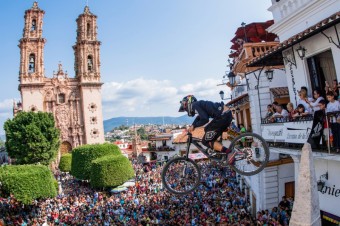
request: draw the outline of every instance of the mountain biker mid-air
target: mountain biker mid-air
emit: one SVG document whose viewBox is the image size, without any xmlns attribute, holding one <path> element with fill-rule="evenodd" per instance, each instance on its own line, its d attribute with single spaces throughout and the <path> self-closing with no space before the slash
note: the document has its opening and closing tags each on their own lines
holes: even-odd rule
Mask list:
<svg viewBox="0 0 340 226">
<path fill-rule="evenodd" d="M 180 104 L 179 112 L 187 112 L 188 116 L 193 117 L 198 114 L 190 127 L 189 126 L 188 132 L 192 132 L 198 127 L 204 126 L 205 133 L 202 139 L 202 144 L 208 148 L 228 155 L 228 162 L 231 166 L 235 161 L 235 152 L 231 153 L 232 151 L 224 146 L 219 142 L 217 140 L 222 134 L 230 125 L 232 121 L 232 113 L 230 109 L 222 102 L 219 103 L 215 102 L 200 100 L 199 101 L 192 95 L 188 95 L 183 98 Z M 211 117 L 212 119 L 209 123 L 209 120 Z"/>
</svg>

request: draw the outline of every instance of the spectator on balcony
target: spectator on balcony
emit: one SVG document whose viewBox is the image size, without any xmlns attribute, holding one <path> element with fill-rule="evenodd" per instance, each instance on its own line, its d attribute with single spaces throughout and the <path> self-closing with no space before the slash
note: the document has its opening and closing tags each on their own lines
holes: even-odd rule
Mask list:
<svg viewBox="0 0 340 226">
<path fill-rule="evenodd" d="M 303 104 L 299 104 L 297 107 L 296 112 L 293 116 L 293 118 L 301 117 L 306 116 L 310 114 L 311 113 L 306 110 L 304 105 Z"/>
<path fill-rule="evenodd" d="M 313 91 L 313 96 L 314 98 L 311 102 L 308 98 L 307 100 L 308 101 L 306 101 L 309 106 L 312 110 L 312 112 L 315 112 L 321 109 L 319 107 L 319 102 L 324 99 L 321 95 L 321 91 L 316 89 L 316 90 Z"/>
<path fill-rule="evenodd" d="M 339 95 L 338 87 L 338 83 L 337 79 L 335 79 L 332 81 L 332 85 L 330 86 L 328 82 L 329 81 L 325 81 L 325 88 L 326 94 L 327 96 L 328 92 L 333 92 L 334 94 L 335 100 L 337 100 Z"/>
<path fill-rule="evenodd" d="M 276 119 L 281 118 L 288 117 L 289 115 L 287 111 L 288 110 L 283 109 L 282 105 L 277 105 L 276 108 L 276 112 L 277 113 L 273 114 L 272 119 L 272 121 L 279 121 Z"/>
<path fill-rule="evenodd" d="M 337 115 L 335 115 L 330 117 L 330 124 L 331 130 L 333 134 L 333 146 L 336 150 L 337 154 L 338 153 L 340 152 L 340 117 Z M 327 105 L 327 107 L 326 112 L 328 113 L 332 112 L 336 112 L 340 111 L 340 105 L 339 101 L 336 101 L 335 98 L 334 92 L 331 92 L 331 91 L 327 93 L 327 99 L 329 102 Z"/>
<path fill-rule="evenodd" d="M 271 117 L 275 112 L 273 108 L 273 106 L 274 105 L 270 104 L 268 105 L 267 106 L 267 111 L 265 119 L 266 118 L 267 119 Z"/>
<path fill-rule="evenodd" d="M 302 90 L 298 91 L 299 95 L 299 99 L 297 103 L 297 105 L 303 104 L 302 105 L 304 106 L 305 110 L 311 113 L 312 111 L 312 110 L 307 102 L 311 101 L 308 99 L 307 92 L 305 87 L 301 87 L 301 89 Z"/>
<path fill-rule="evenodd" d="M 292 119 L 293 117 L 296 113 L 296 111 L 295 111 L 293 103 L 288 103 L 287 106 L 288 115 L 289 119 Z"/>
<path fill-rule="evenodd" d="M 276 109 L 279 104 L 277 103 L 279 102 L 274 101 L 272 104 L 272 109 L 273 113 L 276 113 L 278 111 Z"/>
</svg>

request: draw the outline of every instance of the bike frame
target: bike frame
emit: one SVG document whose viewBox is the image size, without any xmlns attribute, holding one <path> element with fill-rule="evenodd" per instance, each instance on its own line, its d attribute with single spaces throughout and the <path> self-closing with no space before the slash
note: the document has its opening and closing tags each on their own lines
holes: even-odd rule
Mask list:
<svg viewBox="0 0 340 226">
<path fill-rule="evenodd" d="M 216 157 L 216 158 L 210 156 L 208 152 L 206 150 L 199 142 L 201 142 L 201 139 L 195 138 L 192 137 L 192 133 L 188 132 L 187 135 L 188 135 L 187 144 L 185 159 L 189 159 L 189 155 L 190 149 L 191 144 L 192 144 L 197 147 L 199 151 L 203 153 L 208 159 L 212 159 L 218 161 L 222 159 Z"/>
</svg>

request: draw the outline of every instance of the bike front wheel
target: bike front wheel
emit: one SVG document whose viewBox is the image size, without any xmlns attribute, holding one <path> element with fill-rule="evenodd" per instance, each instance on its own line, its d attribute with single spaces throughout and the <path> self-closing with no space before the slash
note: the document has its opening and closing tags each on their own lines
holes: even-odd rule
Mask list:
<svg viewBox="0 0 340 226">
<path fill-rule="evenodd" d="M 231 151 L 232 149 L 232 153 L 235 153 L 235 164 L 229 166 L 241 175 L 250 176 L 254 175 L 262 171 L 266 166 L 269 160 L 269 154 L 270 156 L 269 148 L 266 142 L 260 135 L 253 133 L 244 133 L 234 138 L 229 147 Z"/>
<path fill-rule="evenodd" d="M 164 186 L 170 193 L 178 195 L 184 195 L 189 193 L 193 191 L 198 187 L 200 183 L 201 173 L 199 168 L 197 164 L 191 159 L 183 157 L 179 157 L 170 160 L 164 167 L 162 171 L 162 182 Z"/>
</svg>

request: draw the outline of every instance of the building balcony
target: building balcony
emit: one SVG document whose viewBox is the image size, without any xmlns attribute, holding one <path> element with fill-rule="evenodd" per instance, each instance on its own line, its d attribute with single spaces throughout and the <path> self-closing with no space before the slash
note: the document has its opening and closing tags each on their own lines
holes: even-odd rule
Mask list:
<svg viewBox="0 0 340 226">
<path fill-rule="evenodd" d="M 301 150 L 303 146 L 307 141 L 309 137 L 312 130 L 317 130 L 321 128 L 313 128 L 313 115 L 306 115 L 308 116 L 299 117 L 294 119 L 286 117 L 285 118 L 265 119 L 261 119 L 261 130 L 262 136 L 267 142 L 270 147 L 274 147 L 278 148 L 296 150 Z M 312 144 L 313 151 L 317 152 L 328 153 L 332 152 L 332 155 L 335 151 L 333 147 L 333 137 L 334 131 L 329 133 L 325 132 L 327 130 L 323 129 L 324 133 L 320 132 L 320 135 L 317 135 L 318 139 L 317 139 L 316 143 Z M 338 112 L 334 112 L 328 113 L 325 117 L 328 121 L 328 127 L 332 128 L 332 124 L 340 120 L 340 111 Z M 321 120 L 319 125 L 324 126 L 323 120 Z"/>
<path fill-rule="evenodd" d="M 249 71 L 249 69 L 254 70 L 246 66 L 246 64 L 257 57 L 261 56 L 262 55 L 267 51 L 268 51 L 272 48 L 279 45 L 279 42 L 274 41 L 276 42 L 264 42 L 248 43 L 244 43 L 242 47 L 239 51 L 240 51 L 240 53 L 237 58 L 236 56 L 234 59 L 233 71 L 237 72 L 238 73 L 245 73 Z"/>
</svg>

